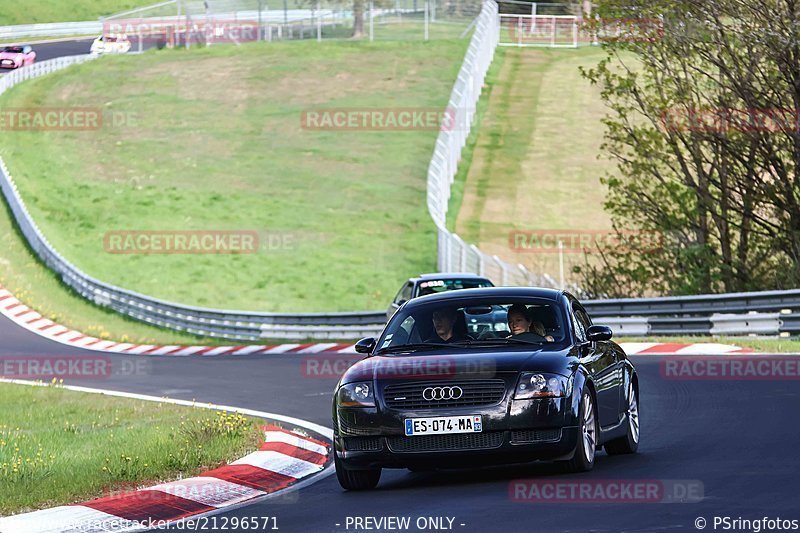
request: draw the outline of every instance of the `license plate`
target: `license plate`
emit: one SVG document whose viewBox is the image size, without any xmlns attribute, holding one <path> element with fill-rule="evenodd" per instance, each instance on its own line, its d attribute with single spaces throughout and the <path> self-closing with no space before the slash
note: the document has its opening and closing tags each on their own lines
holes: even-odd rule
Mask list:
<svg viewBox="0 0 800 533">
<path fill-rule="evenodd" d="M 481 415 L 470 415 L 466 416 L 433 417 L 423 418 L 415 418 L 405 419 L 405 436 L 440 434 L 469 433 L 482 432 L 482 419 Z"/>
</svg>

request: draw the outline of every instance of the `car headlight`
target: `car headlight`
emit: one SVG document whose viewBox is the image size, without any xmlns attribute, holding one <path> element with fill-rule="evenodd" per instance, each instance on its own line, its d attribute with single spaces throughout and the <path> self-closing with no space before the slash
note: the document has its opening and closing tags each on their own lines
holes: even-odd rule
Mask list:
<svg viewBox="0 0 800 533">
<path fill-rule="evenodd" d="M 571 387 L 571 380 L 560 375 L 541 373 L 526 372 L 521 375 L 515 393 L 514 399 L 550 398 L 563 397 L 569 395 Z"/>
<path fill-rule="evenodd" d="M 340 387 L 337 393 L 337 405 L 340 407 L 374 407 L 375 405 L 373 386 L 371 382 L 358 382 L 348 384 Z"/>
</svg>

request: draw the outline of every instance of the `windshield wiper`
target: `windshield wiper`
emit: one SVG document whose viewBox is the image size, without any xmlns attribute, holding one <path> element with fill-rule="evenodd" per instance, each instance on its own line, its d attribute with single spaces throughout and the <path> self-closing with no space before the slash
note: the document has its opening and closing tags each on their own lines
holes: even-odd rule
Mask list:
<svg viewBox="0 0 800 533">
<path fill-rule="evenodd" d="M 425 343 L 418 343 L 404 344 L 392 346 L 388 346 L 377 351 L 376 355 L 388 353 L 424 351 L 439 348 L 447 348 L 452 346 L 452 344 L 423 342 Z"/>
</svg>

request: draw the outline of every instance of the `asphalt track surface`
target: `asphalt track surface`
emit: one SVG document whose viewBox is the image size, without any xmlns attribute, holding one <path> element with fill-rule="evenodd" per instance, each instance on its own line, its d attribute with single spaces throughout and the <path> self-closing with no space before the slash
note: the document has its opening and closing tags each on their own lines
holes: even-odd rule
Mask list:
<svg viewBox="0 0 800 533">
<path fill-rule="evenodd" d="M 434 531 L 416 528 L 419 517 L 445 517 L 453 519 L 452 530 L 467 532 L 541 532 L 698 531 L 694 523 L 699 516 L 707 520 L 707 531 L 723 531 L 722 526 L 713 527 L 714 517 L 800 519 L 800 381 L 683 381 L 662 378 L 659 357 L 632 357 L 640 378 L 642 441 L 637 455 L 610 457 L 600 451 L 593 472 L 570 476 L 547 464 L 475 470 L 417 473 L 399 470 L 386 470 L 376 491 L 356 493 L 342 491 L 334 476 L 325 477 L 285 498 L 262 502 L 217 515 L 217 531 L 225 519 L 276 516 L 278 529 L 285 532 L 367 531 L 346 526 L 348 517 L 412 517 L 408 531 Z M 336 377 L 312 377 L 304 370 L 307 356 L 297 354 L 229 357 L 185 357 L 104 355 L 68 347 L 39 337 L 0 317 L 0 359 L 37 356 L 107 358 L 111 371 L 89 378 L 65 380 L 70 384 L 236 406 L 293 416 L 330 427 L 330 401 Z M 686 480 L 702 483 L 702 501 L 695 503 L 536 503 L 511 501 L 509 484 L 516 479 L 536 479 L 540 482 L 626 480 L 655 481 Z M 41 59 L 86 52 L 88 41 L 36 45 Z M 354 357 L 319 353 L 318 358 L 334 357 L 349 361 Z"/>
<path fill-rule="evenodd" d="M 88 54 L 94 38 L 81 39 L 34 44 L 30 45 L 37 54 L 36 61 L 43 61 L 60 57 L 76 55 Z M 135 38 L 131 40 L 132 46 L 131 51 L 134 52 L 138 50 L 138 42 Z M 147 42 L 143 42 L 143 50 L 151 49 L 155 43 Z M 11 71 L 7 69 L 0 69 L 0 76 Z"/>
<path fill-rule="evenodd" d="M 800 381 L 687 381 L 662 378 L 659 357 L 632 357 L 640 376 L 642 441 L 638 455 L 610 457 L 601 452 L 592 473 L 568 476 L 547 463 L 476 470 L 413 473 L 402 470 L 386 470 L 376 491 L 357 493 L 342 491 L 333 475 L 298 490 L 293 497 L 258 503 L 217 516 L 220 528 L 223 518 L 276 516 L 279 530 L 304 532 L 365 531 L 346 527 L 347 517 L 411 516 L 411 531 L 417 531 L 414 520 L 426 516 L 454 518 L 453 530 L 466 532 L 503 531 L 696 531 L 695 518 L 705 517 L 711 530 L 713 517 L 800 519 L 800 430 L 797 409 L 800 404 Z M 352 356 L 330 354 L 221 357 L 190 357 L 105 355 L 68 347 L 39 337 L 0 317 L 0 359 L 24 356 L 77 357 L 107 357 L 113 370 L 88 379 L 67 379 L 68 383 L 93 387 L 257 409 L 297 417 L 330 427 L 330 401 L 336 377 L 311 377 L 306 370 L 308 357 L 352 360 Z M 511 501 L 508 488 L 514 479 L 563 480 L 686 480 L 703 483 L 701 503 L 536 503 Z"/>
<path fill-rule="evenodd" d="M 75 55 L 88 54 L 93 38 L 85 39 L 37 44 L 31 45 L 37 56 L 36 61 L 43 61 L 59 57 Z M 12 71 L 7 69 L 0 69 L 0 75 L 5 74 Z"/>
</svg>

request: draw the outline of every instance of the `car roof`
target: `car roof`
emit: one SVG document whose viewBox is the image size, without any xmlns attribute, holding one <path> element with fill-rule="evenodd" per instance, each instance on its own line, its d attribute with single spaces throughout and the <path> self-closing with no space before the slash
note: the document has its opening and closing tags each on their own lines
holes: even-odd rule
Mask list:
<svg viewBox="0 0 800 533">
<path fill-rule="evenodd" d="M 478 275 L 473 273 L 459 273 L 449 272 L 445 273 L 439 272 L 441 273 L 433 273 L 421 274 L 416 278 L 410 278 L 415 281 L 422 280 L 438 280 L 461 279 L 489 280 L 487 277 Z"/>
<path fill-rule="evenodd" d="M 411 308 L 437 302 L 444 302 L 474 299 L 485 299 L 511 297 L 518 297 L 541 298 L 557 301 L 564 291 L 556 289 L 532 287 L 488 287 L 486 288 L 464 289 L 453 291 L 448 291 L 419 297 L 408 301 L 403 307 Z"/>
</svg>

